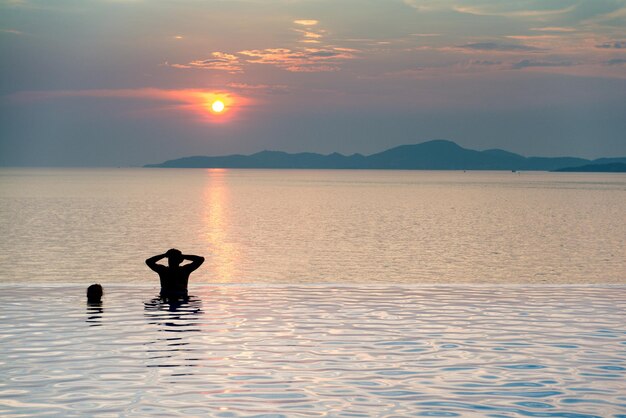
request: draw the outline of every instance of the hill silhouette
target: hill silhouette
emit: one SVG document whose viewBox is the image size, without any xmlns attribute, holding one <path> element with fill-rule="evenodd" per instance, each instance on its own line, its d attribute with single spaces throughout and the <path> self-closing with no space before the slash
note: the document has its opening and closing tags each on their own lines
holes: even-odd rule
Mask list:
<svg viewBox="0 0 626 418">
<path fill-rule="evenodd" d="M 558 169 L 553 171 L 560 172 L 592 172 L 615 173 L 626 173 L 626 163 L 614 162 L 615 163 L 597 164 L 591 164 L 575 167 L 567 167 Z"/>
<path fill-rule="evenodd" d="M 346 155 L 335 153 L 326 155 L 314 153 L 289 153 L 278 151 L 262 151 L 251 155 L 203 156 L 194 156 L 170 160 L 157 164 L 149 164 L 144 167 L 177 168 L 262 168 L 285 169 L 395 169 L 418 170 L 499 170 L 552 171 L 566 167 L 577 167 L 592 164 L 626 163 L 626 158 L 606 158 L 593 160 L 571 157 L 528 157 L 498 149 L 479 151 L 464 148 L 451 141 L 445 140 L 431 140 L 423 143 L 399 146 L 377 153 L 366 156 L 359 154 Z"/>
</svg>

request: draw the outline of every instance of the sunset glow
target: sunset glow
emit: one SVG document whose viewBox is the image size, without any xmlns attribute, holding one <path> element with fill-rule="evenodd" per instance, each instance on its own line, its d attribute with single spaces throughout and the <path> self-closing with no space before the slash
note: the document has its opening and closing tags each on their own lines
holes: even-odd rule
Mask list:
<svg viewBox="0 0 626 418">
<path fill-rule="evenodd" d="M 155 149 L 155 160 L 186 154 L 235 154 L 265 149 L 330 153 L 373 153 L 395 146 L 438 138 L 451 140 L 473 149 L 504 149 L 524 155 L 570 155 L 584 158 L 625 155 L 626 103 L 626 0 L 411 0 L 360 2 L 290 1 L 265 0 L 253 2 L 136 0 L 81 2 L 69 0 L 0 0 L 0 33 L 4 62 L 0 100 L 0 165 L 140 165 L 146 162 L 145 149 Z M 116 22 L 115 29 L 105 34 L 99 21 Z M 135 138 L 136 146 L 110 140 L 114 138 Z M 101 153 L 90 151 L 91 143 L 103 148 Z"/>
<path fill-rule="evenodd" d="M 245 108 L 254 103 L 252 99 L 230 92 L 221 91 L 217 92 L 187 89 L 179 90 L 172 90 L 149 88 L 141 89 L 110 89 L 42 91 L 21 92 L 12 95 L 12 99 L 19 103 L 28 103 L 52 101 L 64 98 L 68 99 L 75 98 L 90 98 L 104 100 L 108 99 L 131 100 L 138 100 L 144 102 L 144 108 L 132 115 L 146 117 L 154 117 L 157 113 L 161 117 L 178 117 L 182 114 L 192 118 L 198 123 L 221 123 L 228 122 Z"/>
<path fill-rule="evenodd" d="M 8 415 L 92 415 L 295 416 L 387 416 L 626 417 L 626 320 L 626 221 L 626 0 L 0 0 L 0 232 L 7 238 L 0 241 L 0 350 L 8 361 L 0 359 L 0 409 Z"/>
</svg>

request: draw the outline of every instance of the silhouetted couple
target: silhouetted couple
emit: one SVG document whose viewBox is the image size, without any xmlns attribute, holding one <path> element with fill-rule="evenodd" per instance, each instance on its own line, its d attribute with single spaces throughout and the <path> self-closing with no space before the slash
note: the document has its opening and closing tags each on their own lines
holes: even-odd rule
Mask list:
<svg viewBox="0 0 626 418">
<path fill-rule="evenodd" d="M 169 249 L 166 253 L 157 255 L 147 259 L 146 264 L 154 271 L 159 274 L 161 289 L 160 296 L 165 299 L 180 298 L 185 298 L 189 295 L 187 290 L 189 275 L 203 264 L 205 257 L 194 255 L 185 255 L 176 249 Z M 168 265 L 157 264 L 157 261 L 167 258 Z M 180 264 L 186 260 L 191 262 L 183 265 Z"/>
</svg>

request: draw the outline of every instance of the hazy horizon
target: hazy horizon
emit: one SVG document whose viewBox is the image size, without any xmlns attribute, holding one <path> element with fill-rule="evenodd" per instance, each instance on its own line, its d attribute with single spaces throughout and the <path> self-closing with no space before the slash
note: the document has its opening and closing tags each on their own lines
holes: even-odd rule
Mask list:
<svg viewBox="0 0 626 418">
<path fill-rule="evenodd" d="M 308 153 L 314 153 L 316 152 L 306 150 L 300 151 L 290 152 L 277 149 L 261 149 L 247 153 L 220 154 L 210 155 L 183 155 L 179 157 L 165 158 L 159 161 L 149 161 L 132 165 L 109 164 L 95 165 L 81 165 L 80 163 L 59 165 L 0 165 L 0 168 L 12 169 L 13 168 L 107 168 L 123 167 L 128 168 L 143 168 L 147 165 L 160 163 L 171 160 L 175 160 L 180 158 L 204 156 L 211 157 L 225 157 L 235 155 L 243 155 L 247 156 L 266 151 L 275 152 L 284 152 L 289 154 Z M 418 143 L 399 144 L 395 146 L 368 153 L 355 152 L 351 153 L 338 153 L 347 156 L 355 154 L 360 154 L 366 156 L 372 155 L 381 152 L 403 145 L 414 145 L 435 140 L 429 140 Z M 515 153 L 527 158 L 540 157 L 557 158 L 561 157 L 566 158 L 570 157 L 587 159 L 591 161 L 597 159 L 574 155 L 557 155 L 553 156 L 537 155 L 527 155 Z M 509 151 L 505 149 L 497 148 L 475 149 L 462 147 L 469 150 L 482 151 L 496 150 Z M 624 155 L 603 155 L 596 158 L 599 158 L 626 158 Z M 338 151 L 320 152 L 316 153 L 322 155 L 329 155 Z M 357 170 L 363 170 L 360 168 L 354 168 Z M 275 168 L 266 168 L 270 170 Z M 228 168 L 231 169 L 238 169 L 236 168 Z"/>
</svg>

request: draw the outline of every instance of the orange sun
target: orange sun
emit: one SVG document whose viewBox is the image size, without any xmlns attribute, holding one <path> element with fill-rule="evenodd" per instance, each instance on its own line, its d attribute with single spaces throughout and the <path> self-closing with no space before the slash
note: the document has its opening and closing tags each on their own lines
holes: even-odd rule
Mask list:
<svg viewBox="0 0 626 418">
<path fill-rule="evenodd" d="M 219 100 L 215 100 L 211 105 L 211 110 L 215 113 L 222 113 L 225 109 L 225 105 L 223 101 Z"/>
</svg>

